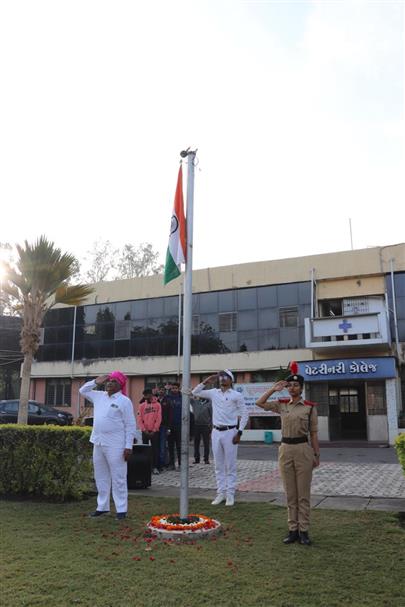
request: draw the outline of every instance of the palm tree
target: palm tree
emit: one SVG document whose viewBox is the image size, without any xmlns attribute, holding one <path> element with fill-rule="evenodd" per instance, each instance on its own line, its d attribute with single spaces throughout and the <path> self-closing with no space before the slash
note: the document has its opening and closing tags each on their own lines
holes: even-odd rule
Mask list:
<svg viewBox="0 0 405 607">
<path fill-rule="evenodd" d="M 18 257 L 14 268 L 7 266 L 6 281 L 3 285 L 3 290 L 10 294 L 17 302 L 23 320 L 20 343 L 22 352 L 24 356 L 20 394 L 20 403 L 18 417 L 18 424 L 27 424 L 28 416 L 28 406 L 31 370 L 33 358 L 39 347 L 41 327 L 46 312 L 53 306 L 58 303 L 73 305 L 79 305 L 93 292 L 93 288 L 83 285 L 69 286 L 69 281 L 76 269 L 76 260 L 74 256 L 68 253 L 64 253 L 45 237 L 41 236 L 35 244 L 31 245 L 26 241 L 24 246 L 16 245 Z"/>
</svg>

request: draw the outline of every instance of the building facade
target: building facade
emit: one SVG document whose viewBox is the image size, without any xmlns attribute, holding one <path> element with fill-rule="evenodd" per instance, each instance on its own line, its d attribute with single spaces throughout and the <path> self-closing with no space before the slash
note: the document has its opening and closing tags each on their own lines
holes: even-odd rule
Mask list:
<svg viewBox="0 0 405 607">
<path fill-rule="evenodd" d="M 193 271 L 192 382 L 194 386 L 206 375 L 224 368 L 232 368 L 240 388 L 275 381 L 291 360 L 297 360 L 305 380 L 305 396 L 318 403 L 321 440 L 364 440 L 393 443 L 403 415 L 405 331 L 405 243 L 391 246 Z M 83 406 L 78 390 L 84 381 L 115 369 L 125 372 L 129 378 L 129 396 L 137 403 L 144 387 L 176 378 L 179 371 L 178 345 L 179 299 L 180 278 L 164 287 L 160 276 L 95 284 L 94 293 L 85 305 L 76 308 L 60 307 L 49 312 L 45 318 L 42 343 L 32 370 L 31 397 L 48 404 L 68 407 L 78 416 Z M 253 406 L 246 438 L 262 440 L 265 429 L 273 429 L 277 440 L 279 433 L 279 419 L 275 416 L 258 415 Z"/>
<path fill-rule="evenodd" d="M 19 317 L 5 316 L 0 316 L 0 400 L 18 398 L 20 387 L 20 368 L 23 357 L 21 352 L 20 345 L 21 320 Z"/>
</svg>

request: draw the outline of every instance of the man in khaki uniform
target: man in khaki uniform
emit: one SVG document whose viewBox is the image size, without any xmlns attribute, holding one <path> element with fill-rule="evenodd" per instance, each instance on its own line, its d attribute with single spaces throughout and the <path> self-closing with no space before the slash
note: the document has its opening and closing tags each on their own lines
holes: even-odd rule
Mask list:
<svg viewBox="0 0 405 607">
<path fill-rule="evenodd" d="M 305 546 L 311 544 L 308 534 L 310 515 L 310 490 L 313 468 L 319 466 L 319 445 L 317 433 L 318 429 L 317 413 L 314 403 L 302 399 L 304 377 L 293 372 L 285 381 L 278 382 L 258 399 L 256 405 L 266 410 L 271 410 L 281 415 L 282 438 L 279 450 L 279 466 L 287 498 L 289 534 L 283 541 L 286 545 L 297 541 Z M 284 389 L 286 386 L 291 398 L 267 402 L 268 398 L 274 393 Z M 310 435 L 311 447 L 308 442 L 308 433 Z M 298 369 L 291 363 L 290 368 Z"/>
</svg>

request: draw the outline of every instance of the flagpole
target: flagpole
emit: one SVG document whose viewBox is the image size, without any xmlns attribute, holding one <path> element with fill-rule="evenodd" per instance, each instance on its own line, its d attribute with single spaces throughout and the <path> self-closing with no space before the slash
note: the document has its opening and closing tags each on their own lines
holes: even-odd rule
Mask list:
<svg viewBox="0 0 405 607">
<path fill-rule="evenodd" d="M 178 360 L 177 375 L 178 381 L 180 377 L 181 365 L 181 310 L 182 288 L 183 284 L 181 280 L 179 284 L 178 308 L 178 341 L 177 358 Z"/>
<path fill-rule="evenodd" d="M 180 518 L 188 518 L 189 443 L 190 400 L 191 384 L 191 341 L 192 307 L 192 261 L 193 239 L 193 215 L 194 193 L 194 164 L 196 152 L 188 149 L 180 154 L 182 158 L 188 157 L 187 205 L 186 216 L 187 238 L 184 291 L 183 320 L 183 366 L 182 397 L 182 420 L 181 445 L 180 512 Z"/>
</svg>

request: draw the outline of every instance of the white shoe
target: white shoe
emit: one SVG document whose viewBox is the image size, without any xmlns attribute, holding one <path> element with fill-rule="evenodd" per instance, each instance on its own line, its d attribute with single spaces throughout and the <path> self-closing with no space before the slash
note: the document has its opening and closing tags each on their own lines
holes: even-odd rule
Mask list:
<svg viewBox="0 0 405 607">
<path fill-rule="evenodd" d="M 156 468 L 153 469 L 153 474 L 155 475 L 159 475 L 160 473 L 158 469 Z"/>
<path fill-rule="evenodd" d="M 235 496 L 227 496 L 226 499 L 226 506 L 233 506 L 235 502 L 234 497 Z"/>
<path fill-rule="evenodd" d="M 211 503 L 211 505 L 218 505 L 222 503 L 225 499 L 225 495 L 221 494 L 218 494 L 215 498 Z"/>
</svg>

